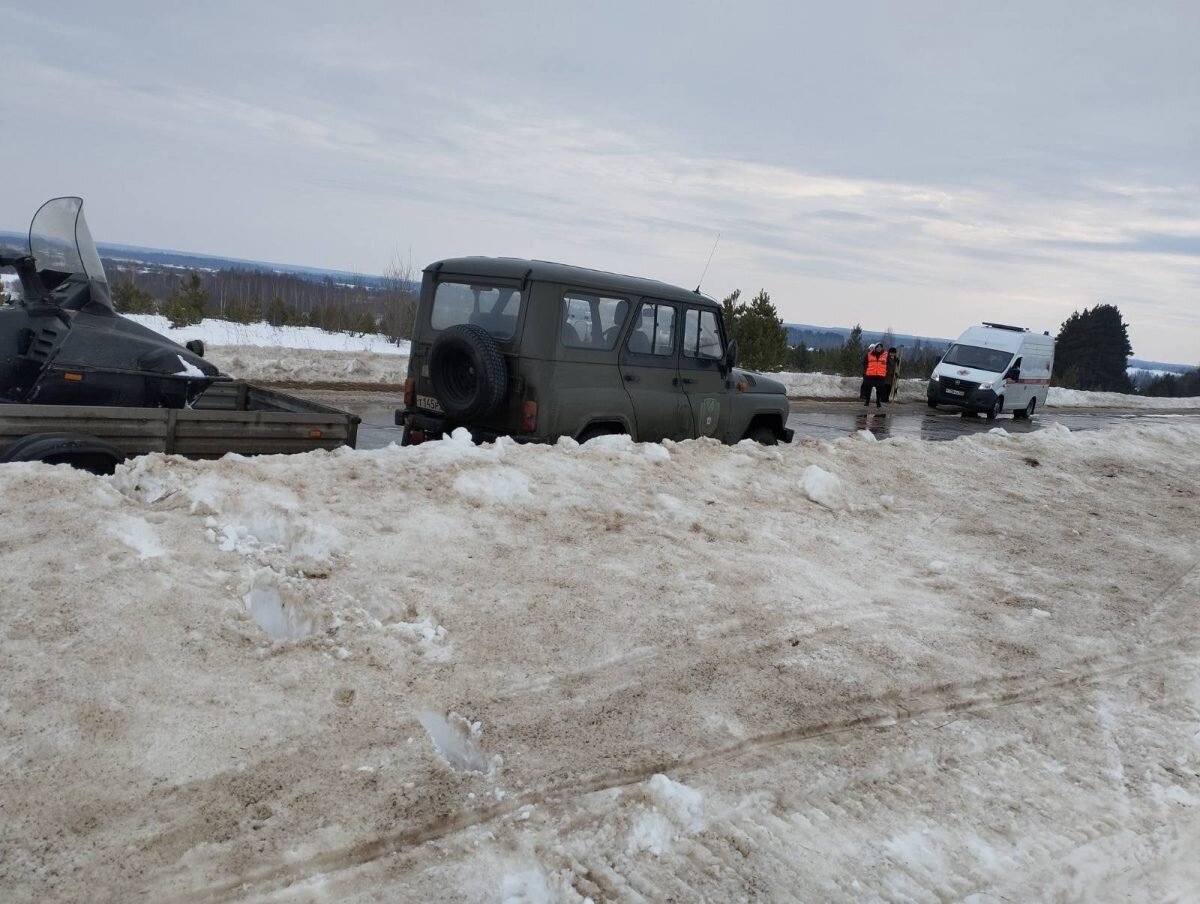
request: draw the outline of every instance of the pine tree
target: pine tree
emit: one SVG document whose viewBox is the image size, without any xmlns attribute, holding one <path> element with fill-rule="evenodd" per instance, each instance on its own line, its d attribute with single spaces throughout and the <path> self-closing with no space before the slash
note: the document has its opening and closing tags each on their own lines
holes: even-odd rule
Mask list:
<svg viewBox="0 0 1200 904">
<path fill-rule="evenodd" d="M 112 293 L 112 298 L 116 312 L 124 314 L 152 314 L 156 312 L 156 304 L 149 292 L 137 286 L 131 280 L 117 284 Z"/>
<path fill-rule="evenodd" d="M 1098 391 L 1131 392 L 1132 386 L 1127 373 L 1128 358 L 1133 352 L 1128 336 L 1127 328 L 1117 307 L 1108 303 L 1080 312 L 1075 312 L 1063 323 L 1057 338 L 1053 376 L 1057 384 L 1069 388 Z"/>
<path fill-rule="evenodd" d="M 163 307 L 163 313 L 170 319 L 172 327 L 179 327 L 201 322 L 204 318 L 209 298 L 198 273 L 191 272 L 186 280 L 171 293 Z"/>
<path fill-rule="evenodd" d="M 737 340 L 739 363 L 749 369 L 761 371 L 780 371 L 788 362 L 787 332 L 767 292 L 763 289 L 755 295 L 749 304 L 738 304 L 741 290 L 736 290 L 722 302 L 725 318 L 726 327 L 731 337 Z"/>
<path fill-rule="evenodd" d="M 861 324 L 855 324 L 848 336 L 839 356 L 840 360 L 839 372 L 844 375 L 862 375 L 862 360 L 864 353 L 862 341 L 863 330 Z"/>
</svg>

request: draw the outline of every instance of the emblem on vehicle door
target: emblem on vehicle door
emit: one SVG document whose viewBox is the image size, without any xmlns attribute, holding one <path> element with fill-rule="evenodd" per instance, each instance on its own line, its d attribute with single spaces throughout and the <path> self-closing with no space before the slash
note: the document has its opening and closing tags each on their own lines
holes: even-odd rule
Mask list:
<svg viewBox="0 0 1200 904">
<path fill-rule="evenodd" d="M 710 436 L 716 431 L 718 425 L 720 404 L 717 398 L 705 397 L 701 404 L 699 431 L 701 435 Z"/>
</svg>

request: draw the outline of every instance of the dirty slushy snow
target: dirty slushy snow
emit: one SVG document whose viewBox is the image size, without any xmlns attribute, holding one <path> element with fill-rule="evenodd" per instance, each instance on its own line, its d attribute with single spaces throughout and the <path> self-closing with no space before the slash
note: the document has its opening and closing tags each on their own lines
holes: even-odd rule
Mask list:
<svg viewBox="0 0 1200 904">
<path fill-rule="evenodd" d="M 458 436 L 412 448 L 193 462 L 156 454 L 125 463 L 111 479 L 32 463 L 0 467 L 5 582 L 0 613 L 0 718 L 4 739 L 0 875 L 6 901 L 81 900 L 269 901 L 898 900 L 1189 900 L 1200 886 L 1200 587 L 1196 517 L 1200 478 L 1200 427 L 1133 425 L 1094 431 L 993 432 L 944 443 L 850 438 L 772 448 L 699 441 L 648 447 L 617 438 L 583 446 L 472 445 Z"/>
</svg>

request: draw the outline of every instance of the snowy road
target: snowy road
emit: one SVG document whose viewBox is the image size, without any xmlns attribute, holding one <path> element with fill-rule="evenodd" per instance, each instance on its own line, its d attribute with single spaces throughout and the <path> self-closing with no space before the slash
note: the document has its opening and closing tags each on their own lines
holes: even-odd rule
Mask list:
<svg viewBox="0 0 1200 904">
<path fill-rule="evenodd" d="M 1048 408 L 1029 421 L 1016 421 L 1009 415 L 990 422 L 982 417 L 964 417 L 947 409 L 931 410 L 923 403 L 906 402 L 896 403 L 879 410 L 864 410 L 861 403 L 831 399 L 792 400 L 788 426 L 794 430 L 798 438 L 834 439 L 851 435 L 860 430 L 869 430 L 879 439 L 902 436 L 934 441 L 945 441 L 986 432 L 996 426 L 1012 433 L 1028 433 L 1060 423 L 1072 430 L 1090 430 L 1130 423 L 1200 424 L 1200 409 L 1184 408 L 1169 411 L 1125 408 Z M 394 412 L 401 399 L 396 392 L 341 391 L 288 388 L 289 392 L 358 414 L 364 419 L 360 426 L 358 449 L 376 449 L 400 440 L 400 429 L 394 425 Z"/>
<path fill-rule="evenodd" d="M 942 443 L 860 436 L 771 449 L 700 442 L 638 447 L 618 437 L 577 448 L 444 441 L 420 447 L 197 463 L 149 455 L 104 478 L 33 464 L 0 467 L 3 591 L 0 619 L 0 878 L 6 901 L 377 901 L 904 900 L 1189 901 L 1200 888 L 1200 752 L 1200 426 L 1138 423 L 1101 430 L 976 435 Z"/>
</svg>

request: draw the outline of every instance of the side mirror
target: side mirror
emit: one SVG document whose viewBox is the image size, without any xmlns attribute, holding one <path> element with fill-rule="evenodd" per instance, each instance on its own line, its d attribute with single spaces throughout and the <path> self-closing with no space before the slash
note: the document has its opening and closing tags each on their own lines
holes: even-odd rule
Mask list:
<svg viewBox="0 0 1200 904">
<path fill-rule="evenodd" d="M 1017 367 L 1013 367 L 1008 371 L 1006 375 L 1006 379 L 1013 380 L 1020 380 L 1020 369 Z"/>
<path fill-rule="evenodd" d="M 188 341 L 185 345 L 186 349 L 199 357 L 204 358 L 205 348 L 203 341 L 199 339 L 194 339 Z"/>
<path fill-rule="evenodd" d="M 726 368 L 733 368 L 737 362 L 737 354 L 738 348 L 736 339 L 731 339 L 727 347 L 724 361 Z"/>
</svg>

